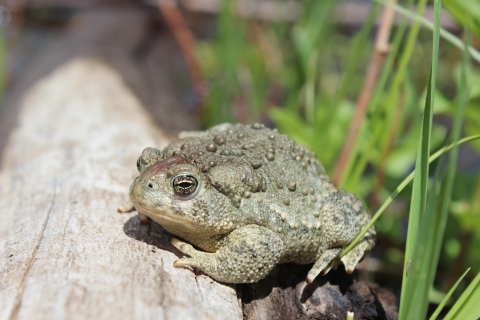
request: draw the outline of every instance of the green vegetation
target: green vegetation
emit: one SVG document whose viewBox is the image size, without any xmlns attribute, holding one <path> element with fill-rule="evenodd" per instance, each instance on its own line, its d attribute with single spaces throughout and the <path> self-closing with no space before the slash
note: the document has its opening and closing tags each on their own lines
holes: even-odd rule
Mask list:
<svg viewBox="0 0 480 320">
<path fill-rule="evenodd" d="M 375 45 L 375 20 L 384 10 L 385 0 L 374 1 L 364 24 L 352 30 L 339 26 L 335 20 L 335 7 L 339 1 L 303 1 L 303 15 L 294 22 L 261 22 L 238 17 L 232 14 L 232 1 L 225 1 L 217 26 L 218 34 L 214 40 L 199 43 L 199 54 L 210 88 L 203 111 L 205 127 L 224 122 L 269 122 L 302 144 L 313 150 L 340 187 L 357 194 L 375 215 L 375 224 L 382 242 L 374 252 L 386 268 L 368 276 L 393 288 L 395 284 L 385 282 L 384 278 L 398 278 L 397 283 L 401 283 L 400 319 L 436 319 L 444 305 L 451 307 L 446 319 L 477 319 L 480 315 L 480 184 L 478 172 L 478 153 L 480 149 L 480 53 L 474 48 L 480 37 L 480 2 L 465 0 L 434 0 L 434 23 L 420 18 L 427 5 L 427 0 L 405 0 L 394 8 L 404 18 L 392 27 L 389 39 L 390 51 L 381 53 Z M 461 27 L 461 33 L 453 34 L 440 28 L 442 4 Z M 350 130 L 355 125 L 359 127 L 351 142 L 345 163 L 339 167 L 339 160 Z M 360 95 L 371 89 L 364 118 L 356 112 Z M 374 86 L 364 86 L 373 63 L 380 65 L 379 73 Z M 464 161 L 457 165 L 463 154 L 473 154 L 472 147 L 477 153 L 476 168 Z M 428 314 L 429 303 L 440 306 L 434 314 Z M 472 136 L 463 139 L 461 146 L 457 143 L 464 136 Z"/>
</svg>

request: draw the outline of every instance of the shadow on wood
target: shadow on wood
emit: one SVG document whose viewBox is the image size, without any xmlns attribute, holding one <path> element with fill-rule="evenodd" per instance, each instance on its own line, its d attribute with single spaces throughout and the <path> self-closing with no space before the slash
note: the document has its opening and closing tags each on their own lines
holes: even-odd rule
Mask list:
<svg viewBox="0 0 480 320">
<path fill-rule="evenodd" d="M 317 277 L 313 284 L 307 285 L 304 280 L 312 265 L 290 264 L 277 265 L 265 279 L 253 284 L 238 284 L 234 287 L 243 305 L 244 319 L 333 319 L 344 318 L 347 311 L 353 311 L 357 319 L 397 319 L 397 310 L 395 296 L 387 290 L 380 288 L 378 285 L 358 280 L 358 272 L 348 276 L 342 264 L 337 270 L 330 271 L 327 275 Z M 162 250 L 173 252 L 180 259 L 184 255 L 170 244 L 172 236 L 158 224 L 151 220 L 146 224 L 142 224 L 140 214 L 130 218 L 124 225 L 124 231 L 128 236 Z M 205 276 L 200 270 L 191 270 L 197 275 Z"/>
</svg>

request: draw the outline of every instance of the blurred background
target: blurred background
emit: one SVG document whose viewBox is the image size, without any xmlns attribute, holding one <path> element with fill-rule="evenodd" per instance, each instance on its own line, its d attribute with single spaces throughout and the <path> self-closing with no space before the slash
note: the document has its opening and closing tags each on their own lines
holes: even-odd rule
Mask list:
<svg viewBox="0 0 480 320">
<path fill-rule="evenodd" d="M 432 55 L 432 30 L 427 26 L 433 15 L 432 2 L 407 0 L 397 2 L 408 12 L 394 14 L 394 9 L 381 5 L 385 1 L 283 0 L 131 0 L 0 0 L 0 90 L 1 116 L 15 119 L 15 105 L 27 88 L 61 64 L 74 56 L 94 56 L 104 60 L 121 72 L 125 80 L 161 127 L 173 136 L 181 130 L 205 128 L 224 122 L 261 122 L 286 134 L 315 152 L 336 185 L 358 195 L 373 214 L 414 167 Z M 480 141 L 460 146 L 458 166 L 440 258 L 430 299 L 432 309 L 468 267 L 474 268 L 467 277 L 471 280 L 480 270 Z M 368 279 L 390 289 L 399 297 L 401 285 L 405 242 L 411 191 L 411 184 L 393 202 L 376 223 L 379 241 L 362 271 Z M 459 69 L 462 53 L 455 41 L 441 38 L 431 146 L 433 152 L 445 145 L 451 128 L 460 88 Z M 461 43 L 468 40 L 475 49 L 480 47 L 480 0 L 444 0 L 441 27 Z M 480 60 L 476 50 L 467 73 L 469 96 L 461 136 L 480 134 Z M 427 21 L 416 25 L 411 17 L 415 14 L 426 17 Z M 0 128 L 0 135 L 7 135 L 11 127 Z"/>
</svg>

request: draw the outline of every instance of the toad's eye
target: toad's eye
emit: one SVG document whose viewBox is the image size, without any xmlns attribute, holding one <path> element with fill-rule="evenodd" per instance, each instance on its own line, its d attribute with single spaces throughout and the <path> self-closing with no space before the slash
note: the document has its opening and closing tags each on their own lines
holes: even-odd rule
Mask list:
<svg viewBox="0 0 480 320">
<path fill-rule="evenodd" d="M 173 189 L 176 195 L 189 195 L 195 192 L 198 186 L 198 181 L 194 176 L 187 174 L 182 174 L 175 177 L 172 182 Z"/>
</svg>

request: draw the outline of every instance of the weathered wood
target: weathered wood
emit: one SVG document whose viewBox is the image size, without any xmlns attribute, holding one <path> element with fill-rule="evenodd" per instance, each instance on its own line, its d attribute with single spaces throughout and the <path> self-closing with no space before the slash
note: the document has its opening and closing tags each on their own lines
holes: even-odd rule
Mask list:
<svg viewBox="0 0 480 320">
<path fill-rule="evenodd" d="M 2 319 L 76 318 L 117 319 L 238 319 L 243 316 L 234 288 L 216 282 L 203 275 L 196 275 L 189 270 L 173 268 L 172 263 L 177 258 L 165 232 L 154 233 L 155 245 L 137 240 L 146 229 L 140 227 L 136 213 L 121 215 L 116 213 L 117 207 L 126 199 L 128 186 L 136 175 L 134 164 L 144 146 L 163 146 L 167 142 L 162 131 L 157 129 L 137 99 L 124 84 L 120 75 L 101 61 L 78 59 L 67 63 L 39 82 L 26 95 L 20 111 L 18 124 L 11 134 L 4 151 L 0 176 L 0 314 Z M 156 246 L 170 250 L 158 250 Z"/>
<path fill-rule="evenodd" d="M 157 37 L 145 36 L 162 30 L 147 11 L 130 10 L 98 10 L 77 15 L 67 25 L 64 33 L 35 54 L 34 63 L 29 64 L 27 58 L 18 62 L 25 68 L 0 119 L 0 149 L 5 145 L 1 159 L 0 178 L 0 319 L 28 318 L 43 319 L 57 318 L 136 319 L 258 319 L 343 319 L 347 311 L 354 311 L 358 319 L 396 319 L 395 301 L 392 294 L 346 274 L 342 269 L 319 278 L 311 286 L 305 286 L 304 280 L 310 266 L 278 265 L 267 278 L 255 284 L 231 286 L 218 283 L 206 276 L 186 269 L 173 269 L 172 264 L 180 253 L 170 245 L 171 236 L 153 222 L 143 226 L 137 213 L 122 215 L 116 213 L 116 208 L 126 200 L 129 185 L 136 175 L 135 162 L 142 149 L 147 146 L 163 147 L 178 129 L 191 128 L 191 121 L 179 107 L 179 100 L 172 84 L 182 78 L 177 69 L 172 72 L 171 66 L 177 64 L 180 57 L 167 33 Z M 103 59 L 78 59 L 77 56 L 95 56 Z"/>
<path fill-rule="evenodd" d="M 357 271 L 350 275 L 346 274 L 343 267 L 331 271 L 325 276 L 318 277 L 311 285 L 307 285 L 304 280 L 311 265 L 304 265 L 287 264 L 279 265 L 264 279 L 255 284 L 237 286 L 237 294 L 241 297 L 243 305 L 244 319 L 345 319 L 348 311 L 353 312 L 355 319 L 384 319 L 393 320 L 398 318 L 395 296 L 386 289 L 382 289 L 378 285 L 359 280 Z"/>
</svg>

